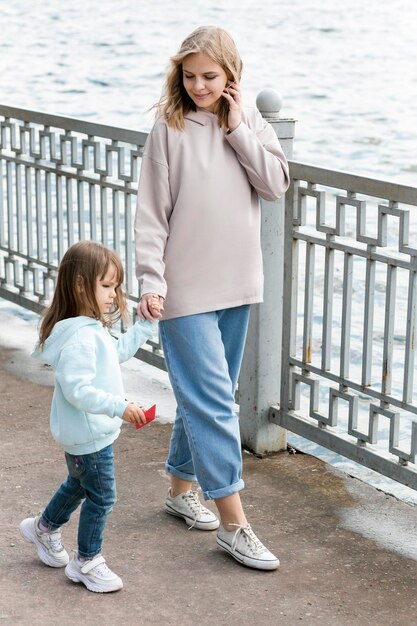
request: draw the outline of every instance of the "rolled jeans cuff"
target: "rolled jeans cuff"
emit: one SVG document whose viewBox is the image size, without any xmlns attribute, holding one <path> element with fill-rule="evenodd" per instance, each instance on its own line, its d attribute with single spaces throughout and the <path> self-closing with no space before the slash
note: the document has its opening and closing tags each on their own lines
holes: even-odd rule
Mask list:
<svg viewBox="0 0 417 626">
<path fill-rule="evenodd" d="M 214 500 L 232 495 L 238 492 L 244 488 L 245 484 L 242 478 L 240 480 L 233 484 L 229 486 L 214 490 L 202 491 L 203 496 L 205 500 Z"/>
<path fill-rule="evenodd" d="M 177 468 L 174 467 L 168 463 L 167 462 L 165 466 L 167 472 L 172 475 L 183 480 L 193 482 L 197 482 L 197 478 L 195 474 L 191 474 L 189 473 L 183 472 Z"/>
</svg>

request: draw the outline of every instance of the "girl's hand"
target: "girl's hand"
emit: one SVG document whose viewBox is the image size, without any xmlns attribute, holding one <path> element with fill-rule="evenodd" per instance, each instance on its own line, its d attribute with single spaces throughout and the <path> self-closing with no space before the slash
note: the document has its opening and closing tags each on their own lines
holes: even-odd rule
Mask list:
<svg viewBox="0 0 417 626">
<path fill-rule="evenodd" d="M 223 92 L 223 97 L 227 100 L 229 104 L 228 126 L 230 133 L 234 130 L 240 125 L 242 117 L 241 100 L 240 85 L 236 82 L 228 82 Z"/>
<path fill-rule="evenodd" d="M 146 417 L 142 409 L 136 405 L 130 402 L 126 408 L 123 414 L 122 418 L 123 420 L 133 424 L 147 424 Z"/>
<path fill-rule="evenodd" d="M 164 308 L 163 304 L 164 300 L 162 297 L 155 294 L 144 294 L 141 299 L 137 307 L 137 314 L 141 320 L 148 320 L 154 322 L 161 318 Z"/>
</svg>

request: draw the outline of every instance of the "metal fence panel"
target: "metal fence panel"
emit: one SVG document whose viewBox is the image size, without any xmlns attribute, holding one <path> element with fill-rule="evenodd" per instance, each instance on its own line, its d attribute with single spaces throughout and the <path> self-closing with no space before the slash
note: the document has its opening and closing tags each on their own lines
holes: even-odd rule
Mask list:
<svg viewBox="0 0 417 626">
<path fill-rule="evenodd" d="M 409 486 L 417 488 L 416 456 L 417 452 L 417 401 L 415 383 L 417 268 L 416 241 L 410 241 L 410 223 L 417 224 L 417 189 L 292 162 L 291 167 L 292 182 L 286 201 L 283 352 L 281 361 L 289 366 L 282 368 L 281 403 L 270 410 L 271 421 Z"/>
<path fill-rule="evenodd" d="M 59 260 L 68 247 L 76 241 L 84 239 L 99 241 L 116 250 L 122 259 L 125 269 L 125 286 L 133 307 L 138 298 L 138 289 L 134 269 L 133 223 L 136 200 L 139 164 L 147 133 L 131 131 L 32 111 L 0 106 L 0 296 L 40 313 L 53 292 Z M 152 349 L 141 348 L 140 353 L 144 360 L 165 368 L 158 340 L 149 343 Z"/>
<path fill-rule="evenodd" d="M 282 305 L 282 339 L 280 404 L 270 407 L 270 421 L 417 489 L 415 459 L 417 452 L 417 391 L 415 383 L 415 360 L 417 320 L 417 189 L 293 162 L 289 164 L 293 180 L 285 201 L 284 274 Z M 147 134 L 34 112 L 0 106 L 0 295 L 39 313 L 53 291 L 59 259 L 72 242 L 92 238 L 116 249 L 125 265 L 127 294 L 133 307 L 138 298 L 134 269 L 133 222 L 140 159 Z M 138 352 L 141 359 L 164 368 L 164 359 L 158 339 Z"/>
</svg>

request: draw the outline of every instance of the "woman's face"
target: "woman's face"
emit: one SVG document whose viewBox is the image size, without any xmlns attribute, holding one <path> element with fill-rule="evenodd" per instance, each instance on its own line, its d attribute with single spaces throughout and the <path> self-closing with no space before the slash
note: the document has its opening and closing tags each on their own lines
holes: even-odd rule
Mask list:
<svg viewBox="0 0 417 626">
<path fill-rule="evenodd" d="M 201 53 L 192 53 L 184 58 L 182 65 L 183 71 L 183 84 L 186 91 L 193 102 L 199 107 L 211 112 L 215 112 L 216 106 L 222 95 L 224 89 L 228 81 L 227 76 L 222 67 L 205 54 Z"/>
</svg>

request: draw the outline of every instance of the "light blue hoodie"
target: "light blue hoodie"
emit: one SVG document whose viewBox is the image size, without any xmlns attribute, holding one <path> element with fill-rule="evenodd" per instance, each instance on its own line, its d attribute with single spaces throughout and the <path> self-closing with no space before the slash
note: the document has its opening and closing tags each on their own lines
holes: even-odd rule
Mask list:
<svg viewBox="0 0 417 626">
<path fill-rule="evenodd" d="M 51 432 L 55 440 L 61 444 L 65 451 L 73 455 L 82 455 L 98 451 L 111 444 L 119 435 L 122 422 L 121 418 L 129 401 L 125 400 L 120 364 L 135 355 L 138 349 L 153 333 L 153 325 L 149 322 L 138 321 L 117 340 L 110 333 L 99 321 L 84 315 L 59 321 L 54 327 L 42 349 L 36 348 L 31 356 L 52 365 L 55 375 L 55 387 L 52 401 L 50 419 Z"/>
</svg>

